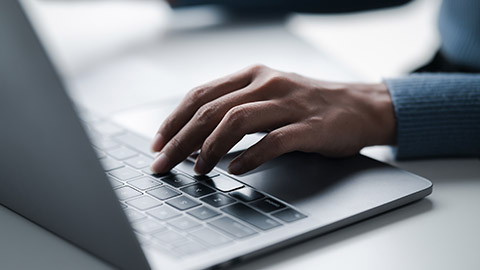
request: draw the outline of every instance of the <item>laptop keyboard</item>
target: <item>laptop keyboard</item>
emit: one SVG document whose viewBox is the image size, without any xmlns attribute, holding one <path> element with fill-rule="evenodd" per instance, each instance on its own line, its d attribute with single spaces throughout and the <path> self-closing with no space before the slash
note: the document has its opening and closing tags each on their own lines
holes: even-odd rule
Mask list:
<svg viewBox="0 0 480 270">
<path fill-rule="evenodd" d="M 306 215 L 267 194 L 258 191 L 227 175 L 215 170 L 206 175 L 197 175 L 193 170 L 193 165 L 186 162 L 181 163 L 168 173 L 161 175 L 153 174 L 149 168 L 154 156 L 149 150 L 150 142 L 109 122 L 96 120 L 85 125 L 101 163 L 141 244 L 152 245 L 173 257 L 183 257 L 200 253 L 265 233 L 306 217 Z"/>
</svg>

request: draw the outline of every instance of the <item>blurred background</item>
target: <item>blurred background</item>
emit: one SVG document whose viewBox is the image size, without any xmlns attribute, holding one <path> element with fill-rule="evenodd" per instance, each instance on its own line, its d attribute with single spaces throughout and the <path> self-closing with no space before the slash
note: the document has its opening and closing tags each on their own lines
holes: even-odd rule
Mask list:
<svg viewBox="0 0 480 270">
<path fill-rule="evenodd" d="M 386 77 L 402 76 L 428 60 L 440 45 L 436 25 L 440 0 L 417 0 L 401 7 L 382 10 L 333 15 L 291 13 L 280 15 L 269 15 L 241 16 L 214 6 L 203 6 L 172 9 L 166 2 L 158 0 L 103 0 L 99 1 L 23 0 L 34 24 L 64 80 L 73 99 L 83 107 L 98 113 L 109 116 L 122 124 L 149 135 L 163 119 L 159 116 L 153 119 L 149 116 L 166 114 L 160 110 L 169 111 L 190 88 L 255 63 L 262 63 L 281 70 L 295 72 L 308 76 L 328 80 L 357 81 L 378 81 Z M 145 125 L 138 125 L 143 120 Z"/>
</svg>

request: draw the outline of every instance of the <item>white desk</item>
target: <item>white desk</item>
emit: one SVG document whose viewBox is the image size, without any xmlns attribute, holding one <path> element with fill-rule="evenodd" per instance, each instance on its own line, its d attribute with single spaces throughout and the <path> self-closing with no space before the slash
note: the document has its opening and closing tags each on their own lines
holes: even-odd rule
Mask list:
<svg viewBox="0 0 480 270">
<path fill-rule="evenodd" d="M 477 253 L 480 248 L 480 218 L 478 214 L 478 208 L 480 204 L 480 161 L 476 159 L 450 159 L 415 161 L 397 163 L 393 161 L 389 152 L 385 147 L 365 149 L 365 153 L 430 179 L 434 184 L 434 193 L 426 199 L 379 216 L 257 259 L 239 266 L 235 269 L 409 269 L 480 269 L 480 258 Z M 112 269 L 108 265 L 3 207 L 0 207 L 0 269 Z M 77 53 L 86 53 L 82 55 L 75 54 L 77 62 L 73 61 L 68 49 L 63 48 L 63 70 L 66 78 L 80 76 L 99 55 L 109 50 L 107 44 L 99 51 L 86 52 L 72 43 L 70 48 L 78 49 Z M 322 49 L 332 47 L 322 42 L 321 34 L 315 32 L 313 28 L 316 22 L 320 28 L 324 26 L 328 16 L 309 16 L 294 16 L 290 25 L 301 37 L 306 37 Z M 363 75 L 371 80 L 383 74 L 377 71 L 383 63 L 380 55 L 372 63 L 368 63 Z M 385 74 L 392 75 L 401 73 L 410 63 L 392 65 Z M 138 7 L 139 14 L 143 14 L 159 3 L 146 1 L 147 8 Z M 150 23 L 158 18 L 155 12 L 142 17 Z M 422 1 L 418 7 L 426 10 L 437 5 Z M 435 46 L 435 37 L 431 35 L 429 45 L 422 49 Z M 120 35 L 114 36 L 117 42 L 129 41 Z M 149 98 L 156 93 L 152 92 L 144 95 L 142 99 Z M 137 20 L 134 26 L 141 27 L 143 21 Z M 335 19 L 329 20 L 333 28 Z M 322 28 L 323 33 L 328 32 L 326 28 Z M 404 12 L 412 12 L 407 7 Z M 87 59 L 85 55 L 95 55 Z M 55 15 L 49 19 L 55 21 Z M 48 5 L 55 5 L 55 0 Z M 139 104 L 144 100 L 138 99 Z M 144 34 L 148 36 L 148 30 Z"/>
</svg>

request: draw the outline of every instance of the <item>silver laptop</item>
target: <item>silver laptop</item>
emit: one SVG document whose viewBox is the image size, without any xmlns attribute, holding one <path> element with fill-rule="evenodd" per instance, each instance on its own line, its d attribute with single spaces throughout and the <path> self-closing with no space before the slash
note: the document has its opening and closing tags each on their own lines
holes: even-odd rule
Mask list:
<svg viewBox="0 0 480 270">
<path fill-rule="evenodd" d="M 430 181 L 360 155 L 349 158 L 330 160 L 317 155 L 296 152 L 281 156 L 242 176 L 230 176 L 224 169 L 235 153 L 228 154 L 209 175 L 194 175 L 191 160 L 186 160 L 166 175 L 153 175 L 147 167 L 154 156 L 148 150 L 149 140 L 104 120 L 76 111 L 22 9 L 18 1 L 0 1 L 0 121 L 2 128 L 0 134 L 1 176 L 0 203 L 61 237 L 120 269 L 201 269 L 228 265 L 319 235 L 420 199 L 431 193 L 432 185 Z"/>
</svg>

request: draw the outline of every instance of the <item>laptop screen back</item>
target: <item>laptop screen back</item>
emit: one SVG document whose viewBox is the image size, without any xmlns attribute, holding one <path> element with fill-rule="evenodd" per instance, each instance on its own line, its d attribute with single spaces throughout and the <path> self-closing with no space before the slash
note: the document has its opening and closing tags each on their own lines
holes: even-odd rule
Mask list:
<svg viewBox="0 0 480 270">
<path fill-rule="evenodd" d="M 0 1 L 0 122 L 2 126 L 0 133 L 0 160 L 2 170 L 0 194 L 0 203 L 38 224 L 103 259 L 121 268 L 130 269 L 149 269 L 145 258 L 112 189 L 103 172 L 60 81 L 54 69 L 35 34 L 18 1 Z"/>
</svg>

